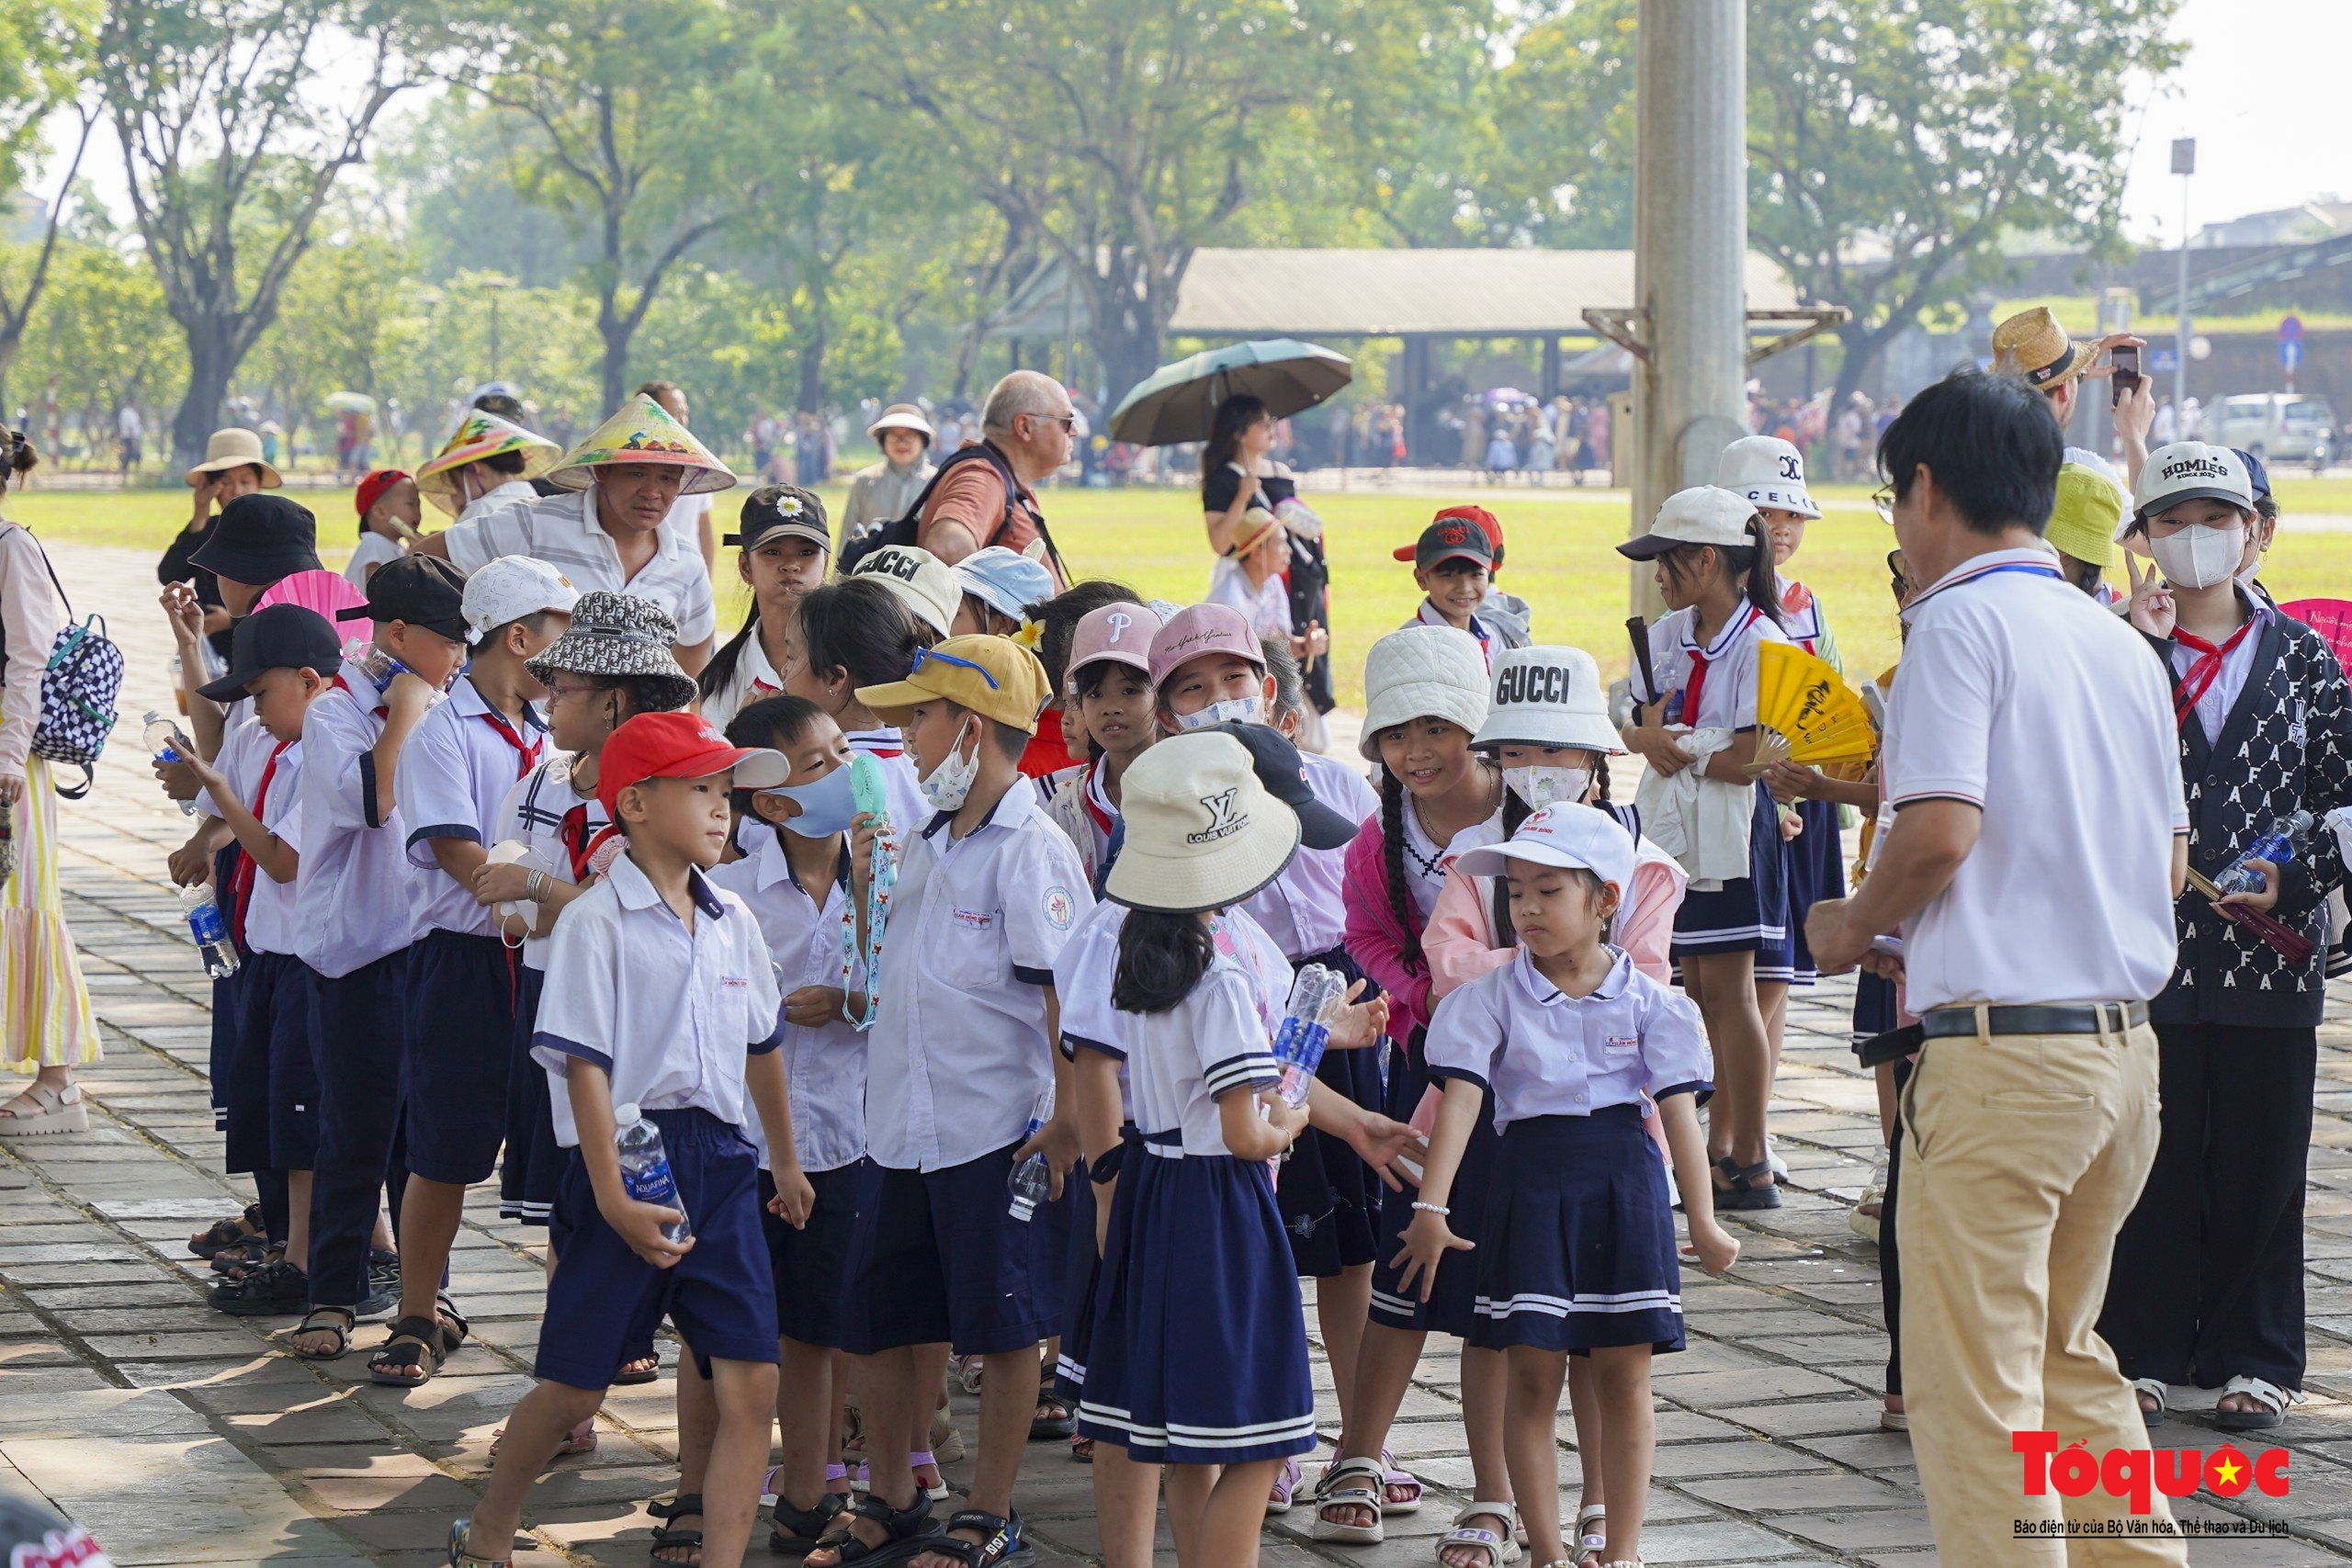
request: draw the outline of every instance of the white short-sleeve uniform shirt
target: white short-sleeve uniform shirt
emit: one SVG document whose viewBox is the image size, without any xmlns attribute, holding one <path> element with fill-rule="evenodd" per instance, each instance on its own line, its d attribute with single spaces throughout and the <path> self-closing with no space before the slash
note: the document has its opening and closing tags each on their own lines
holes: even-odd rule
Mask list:
<svg viewBox="0 0 2352 1568">
<path fill-rule="evenodd" d="M 565 882 L 582 885 L 592 878 L 594 862 L 608 861 L 620 843 L 594 792 L 579 795 L 571 783 L 574 754 L 560 751 L 549 754 L 509 789 L 497 815 L 490 843 L 517 842 L 527 851 L 521 863 Z M 545 972 L 548 938 L 528 936 L 523 946 L 523 964 L 528 968 Z"/>
<path fill-rule="evenodd" d="M 533 1058 L 549 1072 L 554 1126 L 561 1147 L 578 1146 L 578 1134 L 562 1078 L 571 1060 L 586 1061 L 608 1071 L 614 1104 L 635 1102 L 643 1110 L 698 1108 L 741 1130 L 755 1117 L 743 1077 L 748 1055 L 777 1049 L 782 1032 L 780 997 L 769 953 L 753 917 L 736 895 L 712 886 L 699 872 L 688 873 L 695 915 L 691 931 L 625 853 L 604 880 L 565 908 L 550 939 L 547 981 L 535 1027 Z"/>
<path fill-rule="evenodd" d="M 1762 643 L 1791 640 L 1779 624 L 1752 604 L 1743 604 L 1703 648 L 1695 640 L 1696 610 L 1688 608 L 1662 615 L 1649 629 L 1652 665 L 1658 690 L 1643 693 L 1638 670 L 1634 676 L 1639 700 L 1648 704 L 1663 694 L 1688 694 L 1695 673 L 1699 675 L 1700 694 L 1694 708 L 1687 702 L 1678 722 L 1690 728 L 1747 729 L 1756 728 L 1759 667 L 1758 649 Z"/>
<path fill-rule="evenodd" d="M 368 672 L 346 660 L 331 689 L 315 698 L 305 715 L 300 793 L 305 840 L 296 880 L 298 956 L 322 977 L 338 978 L 414 942 L 424 900 L 424 874 L 406 854 L 406 818 L 394 803 L 379 798 L 372 750 L 382 731 L 384 709 Z"/>
<path fill-rule="evenodd" d="M 1177 1144 L 1146 1146 L 1159 1156 L 1229 1156 L 1216 1100 L 1227 1093 L 1272 1088 L 1280 1072 L 1257 1008 L 1255 981 L 1237 964 L 1219 956 L 1187 997 L 1164 1012 L 1121 1014 L 1130 1043 L 1127 1068 L 1136 1124 L 1146 1135 L 1179 1132 Z"/>
<path fill-rule="evenodd" d="M 711 637 L 716 630 L 716 611 L 708 573 L 692 534 L 682 535 L 668 519 L 657 529 L 657 547 L 651 558 L 631 576 L 625 575 L 617 547 L 597 520 L 594 488 L 489 511 L 472 520 L 453 525 L 444 535 L 450 562 L 469 574 L 501 555 L 525 555 L 554 565 L 578 590 L 626 592 L 659 604 L 677 624 L 679 644 L 691 647 Z"/>
<path fill-rule="evenodd" d="M 215 763 L 242 804 L 270 831 L 300 855 L 301 852 L 300 770 L 302 749 L 300 740 L 282 746 L 256 721 L 249 720 L 225 738 Z M 278 883 L 257 865 L 254 865 L 243 927 L 245 944 L 252 952 L 290 955 L 297 950 L 296 882 Z M 200 791 L 195 801 L 200 813 L 217 818 L 222 815 L 209 791 Z"/>
<path fill-rule="evenodd" d="M 492 908 L 477 902 L 471 891 L 443 872 L 432 851 L 431 840 L 451 839 L 490 847 L 495 844 L 500 809 L 518 782 L 537 765 L 545 752 L 545 724 L 526 703 L 520 727 L 514 724 L 484 700 L 469 678 L 460 678 L 447 697 L 420 721 L 401 751 L 396 784 L 408 827 L 405 839 L 410 862 L 423 874 L 420 929 L 487 936 L 496 931 Z"/>
<path fill-rule="evenodd" d="M 1904 928 L 1907 1010 L 1959 1005 L 2061 1005 L 2152 999 L 2170 978 L 2177 947 L 2170 879 L 2174 838 L 2189 830 L 2167 681 L 2140 634 L 2064 581 L 2045 549 L 2014 549 L 1979 555 L 1944 576 L 1905 611 L 1910 627 L 1894 686 L 1883 756 L 1885 797 L 1898 809 L 1922 801 L 1954 798 L 1983 808 L 1978 840 L 1947 887 Z"/>
<path fill-rule="evenodd" d="M 1069 840 L 1044 812 L 1035 789 L 1016 780 L 985 821 L 957 840 L 944 814 L 901 842 L 903 859 L 882 951 L 881 1010 L 869 1037 L 868 1152 L 885 1168 L 933 1171 L 967 1163 L 1016 1143 L 1039 1097 L 1053 1080 L 1045 993 L 1069 933 L 1093 905 L 1085 874 Z"/>
</svg>

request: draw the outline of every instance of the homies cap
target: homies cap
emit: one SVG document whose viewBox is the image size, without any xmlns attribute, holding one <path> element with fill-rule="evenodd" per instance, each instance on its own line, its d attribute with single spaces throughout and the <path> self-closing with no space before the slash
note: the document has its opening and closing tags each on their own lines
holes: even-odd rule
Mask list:
<svg viewBox="0 0 2352 1568">
<path fill-rule="evenodd" d="M 2177 504 L 2196 499 L 2216 499 L 2249 512 L 2255 507 L 2252 482 L 2242 459 L 2230 448 L 2196 442 L 2177 442 L 2152 452 L 2142 470 L 2133 500 L 2134 516 L 2143 523 Z"/>
<path fill-rule="evenodd" d="M 1241 658 L 1264 672 L 1266 662 L 1262 646 L 1247 618 L 1228 605 L 1203 603 L 1180 609 L 1159 627 L 1151 641 L 1148 675 L 1156 689 L 1184 664 L 1210 654 L 1229 654 Z"/>
</svg>

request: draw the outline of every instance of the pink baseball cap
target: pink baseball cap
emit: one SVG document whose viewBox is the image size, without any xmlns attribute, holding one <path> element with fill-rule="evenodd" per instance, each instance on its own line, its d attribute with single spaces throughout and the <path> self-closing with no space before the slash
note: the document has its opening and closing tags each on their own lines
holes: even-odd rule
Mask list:
<svg viewBox="0 0 2352 1568">
<path fill-rule="evenodd" d="M 1066 669 L 1066 680 L 1073 680 L 1080 669 L 1100 662 L 1120 662 L 1149 674 L 1152 642 L 1162 623 L 1159 615 L 1148 607 L 1130 602 L 1114 602 L 1099 607 L 1083 616 L 1074 630 L 1070 654 Z"/>
<path fill-rule="evenodd" d="M 1230 606 L 1204 603 L 1183 608 L 1161 626 L 1151 641 L 1148 674 L 1155 689 L 1184 663 L 1209 654 L 1227 653 L 1240 657 L 1262 671 L 1266 668 L 1263 649 L 1246 617 Z"/>
</svg>

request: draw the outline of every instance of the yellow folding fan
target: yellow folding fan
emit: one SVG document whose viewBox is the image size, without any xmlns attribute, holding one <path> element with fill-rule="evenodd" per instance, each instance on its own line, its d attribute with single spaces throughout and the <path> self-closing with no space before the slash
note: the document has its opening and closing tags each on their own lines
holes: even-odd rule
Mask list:
<svg viewBox="0 0 2352 1568">
<path fill-rule="evenodd" d="M 1747 771 L 1757 775 L 1780 760 L 1817 764 L 1867 761 L 1877 746 L 1877 732 L 1861 696 L 1851 689 L 1826 661 L 1789 643 L 1764 643 L 1759 649 L 1758 720 L 1761 732 L 1758 751 Z"/>
</svg>

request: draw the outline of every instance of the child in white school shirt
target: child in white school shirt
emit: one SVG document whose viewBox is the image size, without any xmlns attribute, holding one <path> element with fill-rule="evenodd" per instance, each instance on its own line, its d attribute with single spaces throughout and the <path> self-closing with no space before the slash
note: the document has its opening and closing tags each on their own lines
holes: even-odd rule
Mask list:
<svg viewBox="0 0 2352 1568">
<path fill-rule="evenodd" d="M 755 1111 L 780 1171 L 797 1162 L 781 1062 L 782 1007 L 766 945 L 743 902 L 706 880 L 728 843 L 730 784 L 760 789 L 782 783 L 787 765 L 775 752 L 731 748 L 696 715 L 656 713 L 624 723 L 604 749 L 598 795 L 629 842 L 605 879 L 571 904 L 554 934 L 534 1055 L 564 1080 L 577 1139 L 555 1216 L 560 1259 L 550 1280 L 535 1372 L 539 1381 L 512 1413 L 487 1494 L 472 1517 L 451 1527 L 448 1557 L 454 1568 L 503 1568 L 527 1490 L 571 1427 L 595 1411 L 635 1324 L 666 1313 L 712 1385 L 718 1420 L 702 1486 L 706 1526 L 695 1541 L 704 1568 L 740 1568 L 754 1520 L 775 1393 L 775 1308 L 757 1196 L 755 1155 L 742 1131 Z M 642 1202 L 625 1185 L 614 1138 L 625 1105 L 658 1128 L 675 1188 L 673 1203 Z M 808 1214 L 805 1183 L 785 1183 L 769 1208 L 797 1225 Z M 673 1239 L 682 1216 L 693 1234 Z"/>
<path fill-rule="evenodd" d="M 385 1343 L 368 1363 L 371 1382 L 409 1388 L 427 1382 L 469 1334 L 468 1324 L 439 1290 L 462 1214 L 465 1188 L 492 1175 L 503 1136 L 514 1011 L 514 966 L 492 917 L 472 896 L 472 874 L 484 863 L 500 807 L 514 783 L 537 765 L 546 747 L 546 724 L 534 702 L 546 693 L 526 664 L 563 632 L 579 592 L 550 565 L 525 557 L 502 557 L 487 563 L 466 581 L 461 604 L 470 663 L 446 700 L 424 716 L 404 750 L 401 781 L 408 858 L 424 874 L 419 891 L 421 932 L 410 952 L 406 1154 L 409 1174 L 400 1214 L 403 1299 Z"/>
</svg>

